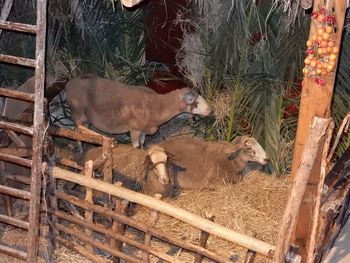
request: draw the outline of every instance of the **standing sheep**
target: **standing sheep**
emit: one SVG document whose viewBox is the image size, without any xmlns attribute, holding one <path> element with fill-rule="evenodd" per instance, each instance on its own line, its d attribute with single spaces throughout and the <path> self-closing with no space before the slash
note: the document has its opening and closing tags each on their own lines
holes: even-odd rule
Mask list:
<svg viewBox="0 0 350 263">
<path fill-rule="evenodd" d="M 206 142 L 198 139 L 188 138 L 176 138 L 165 141 L 159 144 L 169 153 L 174 156 L 171 166 L 170 177 L 174 182 L 175 187 L 186 190 L 192 190 L 206 188 L 215 189 L 227 183 L 238 183 L 242 178 L 242 173 L 248 162 L 256 162 L 264 165 L 268 163 L 268 158 L 264 150 L 254 138 L 245 136 L 237 136 L 231 143 L 225 142 Z"/>
<path fill-rule="evenodd" d="M 127 145 L 119 144 L 114 148 L 112 149 L 113 167 L 113 177 L 114 181 L 121 181 L 125 187 L 135 190 L 139 190 L 140 185 L 143 192 L 149 195 L 153 195 L 157 193 L 162 194 L 162 198 L 171 197 L 173 194 L 174 188 L 172 183 L 169 179 L 168 170 L 168 156 L 162 147 L 155 145 L 151 146 L 147 151 L 139 149 L 136 149 Z M 82 164 L 90 160 L 95 160 L 102 155 L 103 151 L 102 147 L 98 147 L 87 150 L 83 157 Z"/>
<path fill-rule="evenodd" d="M 192 89 L 186 88 L 175 90 L 166 94 L 158 94 L 146 87 L 140 86 L 132 86 L 102 78 L 90 74 L 77 77 L 71 80 L 67 84 L 67 101 L 71 110 L 71 114 L 75 124 L 78 128 L 85 124 L 86 125 L 91 124 L 96 128 L 104 132 L 114 134 L 118 134 L 130 132 L 132 146 L 136 148 L 144 146 L 145 134 L 154 134 L 158 129 L 160 125 L 168 121 L 178 115 L 184 112 L 206 116 L 210 114 L 211 110 L 206 100 Z"/>
</svg>

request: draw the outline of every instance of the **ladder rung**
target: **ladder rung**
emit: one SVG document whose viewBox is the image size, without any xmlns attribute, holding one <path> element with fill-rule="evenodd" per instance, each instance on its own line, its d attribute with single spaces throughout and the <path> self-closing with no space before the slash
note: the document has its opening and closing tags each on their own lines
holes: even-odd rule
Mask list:
<svg viewBox="0 0 350 263">
<path fill-rule="evenodd" d="M 3 178 L 6 179 L 17 182 L 22 183 L 28 185 L 30 185 L 31 181 L 31 178 L 29 176 L 19 175 L 11 175 L 5 174 L 1 176 L 5 177 Z"/>
<path fill-rule="evenodd" d="M 5 154 L 13 155 L 19 157 L 26 157 L 31 156 L 32 152 L 32 147 L 30 146 L 26 146 L 28 147 L 14 147 L 0 148 L 0 153 Z"/>
<path fill-rule="evenodd" d="M 0 193 L 3 194 L 8 195 L 19 198 L 27 200 L 29 200 L 31 196 L 31 193 L 27 191 L 21 190 L 14 188 L 2 185 L 0 185 Z"/>
<path fill-rule="evenodd" d="M 0 222 L 3 223 L 14 226 L 21 228 L 25 230 L 28 230 L 29 226 L 29 223 L 25 221 L 12 217 L 6 215 L 0 214 Z"/>
<path fill-rule="evenodd" d="M 23 166 L 27 167 L 31 167 L 32 165 L 32 160 L 27 159 L 19 157 L 12 155 L 0 153 L 0 160 L 12 163 Z"/>
<path fill-rule="evenodd" d="M 0 253 L 5 254 L 9 256 L 15 257 L 24 260 L 26 260 L 27 256 L 27 253 L 23 251 L 12 248 L 5 245 L 0 244 Z"/>
<path fill-rule="evenodd" d="M 6 62 L 12 64 L 25 66 L 35 68 L 36 61 L 34 59 L 30 59 L 21 57 L 14 56 L 2 54 L 0 54 L 0 62 Z"/>
<path fill-rule="evenodd" d="M 13 131 L 22 133 L 28 135 L 33 135 L 33 128 L 20 124 L 12 122 L 6 121 L 0 119 L 0 128 L 6 130 L 11 130 Z"/>
<path fill-rule="evenodd" d="M 34 102 L 35 96 L 35 94 L 19 91 L 8 88 L 0 88 L 0 96 L 3 96 L 16 99 L 21 100 L 32 102 Z"/>
<path fill-rule="evenodd" d="M 0 29 L 2 29 L 14 31 L 21 32 L 25 33 L 36 34 L 37 30 L 35 25 L 26 24 L 13 22 L 5 21 L 0 21 Z"/>
</svg>

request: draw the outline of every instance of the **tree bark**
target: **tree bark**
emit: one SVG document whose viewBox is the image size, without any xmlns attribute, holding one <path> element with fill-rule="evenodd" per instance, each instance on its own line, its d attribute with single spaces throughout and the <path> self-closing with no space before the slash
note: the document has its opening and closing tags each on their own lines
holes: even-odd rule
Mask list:
<svg viewBox="0 0 350 263">
<path fill-rule="evenodd" d="M 295 182 L 301 159 L 301 154 L 304 148 L 312 119 L 315 116 L 327 118 L 331 116 L 331 112 L 330 108 L 333 94 L 333 90 L 335 79 L 335 74 L 325 77 L 326 83 L 323 87 L 316 84 L 313 78 L 304 78 L 302 85 L 303 85 L 298 122 L 298 126 L 294 150 L 292 169 L 292 178 Z M 299 251 L 303 254 L 306 248 L 309 235 L 311 230 L 312 212 L 315 205 L 315 201 L 317 192 L 317 188 L 320 178 L 321 156 L 322 147 L 320 147 L 315 160 L 308 183 L 300 210 L 300 216 L 297 221 L 297 225 L 294 232 L 292 240 L 299 247 Z M 336 19 L 336 26 L 337 30 L 334 37 L 335 42 L 335 46 L 340 47 L 347 2 L 346 0 L 329 0 L 325 2 L 327 7 L 334 7 Z M 322 6 L 323 0 L 314 0 L 314 11 L 317 11 Z M 317 30 L 316 24 L 312 21 L 310 31 L 310 38 Z"/>
</svg>

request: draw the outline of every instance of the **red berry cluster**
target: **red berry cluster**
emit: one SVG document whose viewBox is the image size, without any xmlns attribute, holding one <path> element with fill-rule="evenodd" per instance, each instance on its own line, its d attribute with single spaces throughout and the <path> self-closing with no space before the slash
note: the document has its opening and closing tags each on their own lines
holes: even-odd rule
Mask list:
<svg viewBox="0 0 350 263">
<path fill-rule="evenodd" d="M 320 10 L 312 13 L 312 19 L 317 23 L 316 25 L 317 27 L 315 32 L 306 43 L 307 46 L 305 62 L 305 66 L 303 70 L 305 77 L 311 77 L 315 78 L 315 82 L 319 85 L 323 86 L 327 82 L 320 76 L 326 76 L 335 69 L 337 56 L 339 48 L 335 46 L 335 41 L 332 39 L 334 35 L 334 26 L 336 21 L 333 13 L 324 8 L 320 8 Z"/>
</svg>

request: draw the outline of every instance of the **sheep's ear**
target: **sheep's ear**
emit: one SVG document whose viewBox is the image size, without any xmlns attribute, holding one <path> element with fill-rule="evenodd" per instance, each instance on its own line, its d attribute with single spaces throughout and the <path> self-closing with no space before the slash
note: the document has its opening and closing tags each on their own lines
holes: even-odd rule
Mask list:
<svg viewBox="0 0 350 263">
<path fill-rule="evenodd" d="M 195 90 L 191 89 L 189 89 L 184 96 L 183 99 L 184 100 L 186 104 L 192 104 L 196 99 L 198 95 L 198 94 Z"/>
<path fill-rule="evenodd" d="M 248 151 L 249 150 L 251 150 L 253 145 L 252 144 L 252 140 L 251 142 L 250 138 L 246 138 L 243 142 L 244 149 Z"/>
<path fill-rule="evenodd" d="M 241 148 L 241 144 L 235 144 L 237 145 L 233 145 L 225 149 L 224 152 L 226 154 L 231 154 L 237 151 Z"/>
</svg>

